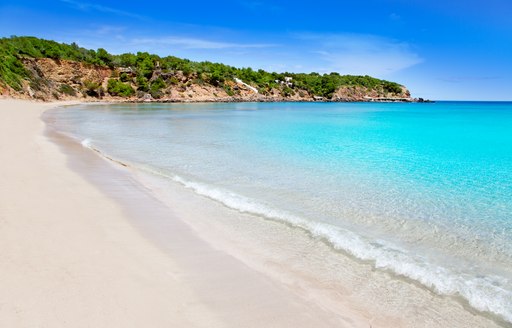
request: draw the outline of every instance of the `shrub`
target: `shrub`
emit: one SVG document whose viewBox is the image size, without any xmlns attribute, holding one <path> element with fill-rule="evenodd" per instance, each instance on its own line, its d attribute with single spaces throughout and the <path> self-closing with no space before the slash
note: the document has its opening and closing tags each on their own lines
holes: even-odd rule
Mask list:
<svg viewBox="0 0 512 328">
<path fill-rule="evenodd" d="M 84 81 L 84 86 L 85 90 L 84 91 L 87 96 L 96 97 L 100 97 L 103 95 L 104 91 L 100 84 L 96 82 L 90 81 Z"/>
<path fill-rule="evenodd" d="M 72 96 L 76 96 L 76 92 L 72 87 L 67 84 L 61 84 L 59 88 L 59 92 L 66 95 Z"/>
<path fill-rule="evenodd" d="M 177 85 L 179 84 L 179 80 L 175 77 L 174 76 L 169 79 L 169 83 L 173 85 Z"/>
<path fill-rule="evenodd" d="M 401 86 L 396 83 L 389 82 L 384 84 L 384 90 L 389 93 L 400 94 L 402 93 L 402 89 Z"/>
<path fill-rule="evenodd" d="M 234 92 L 230 86 L 229 85 L 225 85 L 224 88 L 225 92 L 229 95 L 227 96 L 234 96 L 235 93 Z"/>
<path fill-rule="evenodd" d="M 149 85 L 148 81 L 146 77 L 142 75 L 138 75 L 136 79 L 137 85 L 138 86 L 137 89 L 139 91 L 143 91 L 145 92 L 149 91 Z"/>
<path fill-rule="evenodd" d="M 127 73 L 123 73 L 125 72 L 121 73 L 119 77 L 120 79 L 120 81 L 125 82 L 127 82 L 129 79 L 129 75 L 128 77 Z"/>
<path fill-rule="evenodd" d="M 282 91 L 284 96 L 287 97 L 292 96 L 296 93 L 289 87 L 288 86 L 284 87 Z"/>
<path fill-rule="evenodd" d="M 118 96 L 127 97 L 132 96 L 135 92 L 135 90 L 129 85 L 121 82 L 115 79 L 110 79 L 108 80 L 107 89 L 108 93 L 114 96 Z"/>
<path fill-rule="evenodd" d="M 163 96 L 163 92 L 161 90 L 167 86 L 161 77 L 159 77 L 151 83 L 150 92 L 151 96 L 156 99 L 160 98 Z"/>
</svg>

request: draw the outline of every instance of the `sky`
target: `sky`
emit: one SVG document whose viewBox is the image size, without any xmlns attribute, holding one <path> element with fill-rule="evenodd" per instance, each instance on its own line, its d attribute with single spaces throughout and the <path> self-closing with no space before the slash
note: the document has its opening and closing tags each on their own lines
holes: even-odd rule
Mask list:
<svg viewBox="0 0 512 328">
<path fill-rule="evenodd" d="M 264 0 L 196 1 L 173 0 L 131 1 L 54 0 L 37 1 L 19 0 L 14 1 L 0 0 L 0 37 L 28 35 L 68 43 L 75 42 L 86 48 L 103 48 L 112 53 L 145 51 L 163 56 L 170 55 L 200 61 L 206 60 L 241 67 L 281 72 L 310 72 L 367 75 L 397 82 L 408 87 L 413 96 L 437 100 L 512 100 L 512 0 L 364 0 L 270 1 Z"/>
</svg>

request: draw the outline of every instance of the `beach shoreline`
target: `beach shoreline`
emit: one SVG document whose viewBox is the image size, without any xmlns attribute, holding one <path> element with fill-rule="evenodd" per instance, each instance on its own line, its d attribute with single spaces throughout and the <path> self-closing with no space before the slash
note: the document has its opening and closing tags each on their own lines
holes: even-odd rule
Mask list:
<svg viewBox="0 0 512 328">
<path fill-rule="evenodd" d="M 41 117 L 46 110 L 66 103 L 47 104 L 0 99 L 2 120 L 2 152 L 9 160 L 0 164 L 0 169 L 9 172 L 6 184 L 0 188 L 3 203 L 0 207 L 0 247 L 6 250 L 1 264 L 7 268 L 0 277 L 7 291 L 0 299 L 0 324 L 23 326 L 46 324 L 59 327 L 80 321 L 76 326 L 131 326 L 244 327 L 276 326 L 324 327 L 463 327 L 472 320 L 475 327 L 492 327 L 499 324 L 477 314 L 448 298 L 436 298 L 428 291 L 408 281 L 393 279 L 390 286 L 388 273 L 376 271 L 370 263 L 357 263 L 346 254 L 335 252 L 328 244 L 292 227 L 258 218 L 228 209 L 178 185 L 162 184 L 153 177 L 108 160 L 43 123 Z M 60 296 L 41 306 L 46 299 L 29 287 L 44 286 L 47 294 Z M 26 267 L 39 268 L 35 273 L 28 273 Z M 24 302 L 29 297 L 33 300 L 28 307 Z M 26 229 L 32 239 L 23 238 Z M 38 195 L 22 199 L 24 194 Z M 18 141 L 12 145 L 7 137 Z M 26 213 L 24 206 L 34 209 Z M 47 240 L 49 234 L 58 238 Z"/>
<path fill-rule="evenodd" d="M 3 158 L 0 168 L 6 175 L 1 187 L 0 226 L 1 267 L 0 325 L 21 327 L 42 326 L 106 327 L 111 326 L 138 327 L 142 326 L 225 327 L 295 326 L 299 327 L 330 326 L 365 327 L 367 318 L 341 318 L 318 307 L 228 255 L 211 247 L 177 219 L 166 221 L 176 233 L 161 240 L 172 239 L 175 254 L 179 254 L 182 261 L 176 260 L 154 242 L 150 241 L 132 224 L 125 208 L 70 168 L 69 157 L 44 135 L 45 126 L 40 117 L 47 109 L 63 104 L 46 104 L 14 100 L 1 100 L 1 147 Z M 138 204 L 148 201 L 134 214 L 158 221 L 169 217 L 155 199 L 134 186 L 125 176 L 110 177 L 114 183 L 104 182 L 116 194 L 130 195 L 138 200 Z M 104 160 L 92 153 L 86 161 L 86 154 L 76 161 L 89 170 L 98 165 L 112 174 L 116 168 L 109 167 Z"/>
</svg>

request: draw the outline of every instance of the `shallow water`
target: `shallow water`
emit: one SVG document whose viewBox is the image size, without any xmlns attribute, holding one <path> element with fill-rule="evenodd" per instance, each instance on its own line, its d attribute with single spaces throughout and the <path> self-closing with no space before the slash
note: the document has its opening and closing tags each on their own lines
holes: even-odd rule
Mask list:
<svg viewBox="0 0 512 328">
<path fill-rule="evenodd" d="M 440 102 L 434 104 L 256 103 L 202 104 L 127 104 L 78 106 L 53 111 L 57 127 L 89 147 L 144 171 L 179 183 L 191 190 L 239 211 L 287 223 L 307 230 L 313 236 L 327 240 L 335 248 L 372 263 L 374 267 L 411 279 L 439 294 L 462 297 L 475 309 L 492 313 L 512 323 L 512 103 Z"/>
</svg>

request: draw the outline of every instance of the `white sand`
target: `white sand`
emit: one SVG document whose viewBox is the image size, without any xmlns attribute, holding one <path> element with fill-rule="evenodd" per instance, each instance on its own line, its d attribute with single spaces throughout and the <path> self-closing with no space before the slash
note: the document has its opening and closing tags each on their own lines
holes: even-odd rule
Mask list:
<svg viewBox="0 0 512 328">
<path fill-rule="evenodd" d="M 319 307 L 268 277 L 249 268 L 225 253 L 213 249 L 176 220 L 176 235 L 167 237 L 173 240 L 172 246 L 179 258 L 144 236 L 127 218 L 126 209 L 69 167 L 67 156 L 44 135 L 45 126 L 40 117 L 43 111 L 55 105 L 13 100 L 0 100 L 0 327 L 329 327 L 370 327 L 368 320 L 362 317 L 341 316 Z"/>
<path fill-rule="evenodd" d="M 213 315 L 198 304 L 195 309 L 186 305 L 196 302 L 190 290 L 180 284 L 171 274 L 174 269 L 172 261 L 140 236 L 124 219 L 120 208 L 67 168 L 65 156 L 43 136 L 44 125 L 39 116 L 49 105 L 8 100 L 0 102 L 0 251 L 0 327 L 135 327 L 190 326 L 207 322 L 214 326 L 220 326 Z"/>
</svg>

